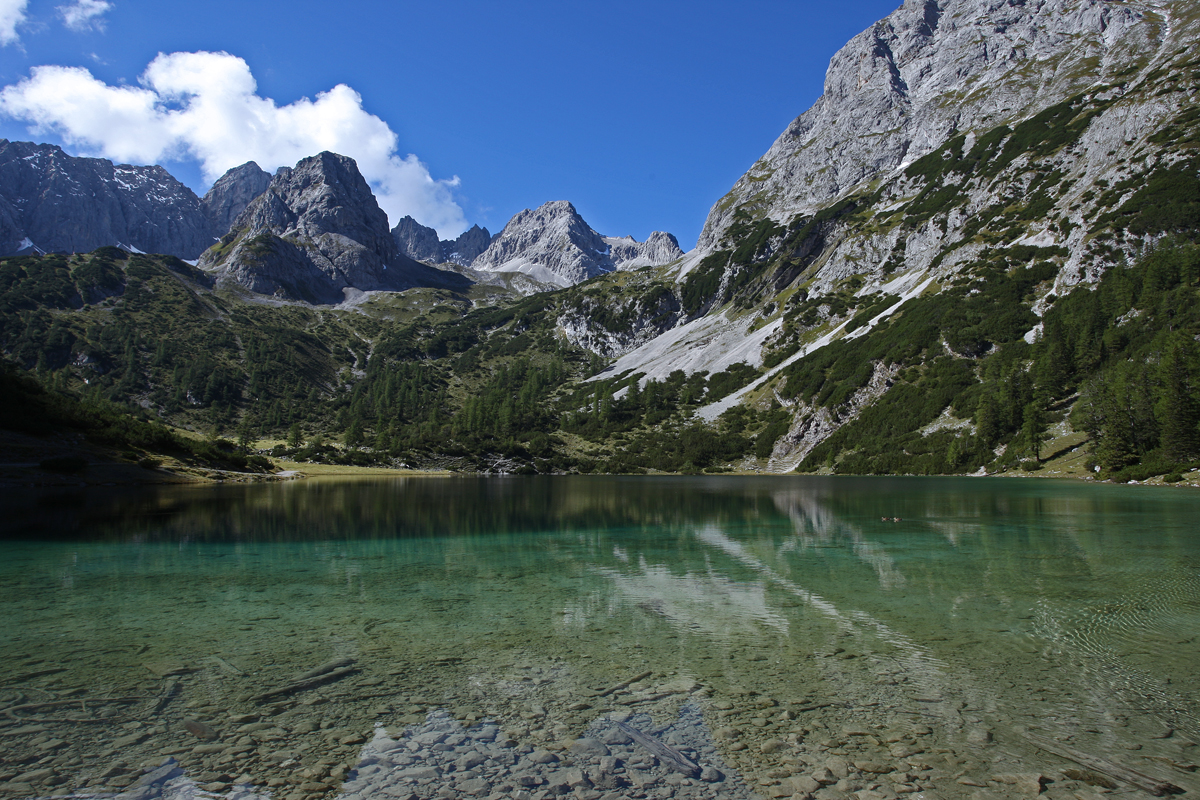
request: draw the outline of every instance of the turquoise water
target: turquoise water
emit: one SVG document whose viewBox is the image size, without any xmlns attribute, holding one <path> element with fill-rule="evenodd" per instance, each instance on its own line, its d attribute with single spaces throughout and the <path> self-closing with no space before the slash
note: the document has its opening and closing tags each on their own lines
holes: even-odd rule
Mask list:
<svg viewBox="0 0 1200 800">
<path fill-rule="evenodd" d="M 663 725 L 697 707 L 727 766 L 762 796 L 778 796 L 830 758 L 885 764 L 889 772 L 859 771 L 857 791 L 952 797 L 1007 790 L 995 777 L 1040 772 L 1054 791 L 1094 791 L 1061 770 L 1081 767 L 1032 745 L 1026 730 L 1196 792 L 1200 705 L 1200 495 L 1188 490 L 1000 479 L 644 478 L 561 477 L 316 480 L 271 485 L 94 491 L 6 498 L 0 556 L 0 777 L 34 793 L 119 791 L 144 767 L 170 755 L 216 795 L 244 782 L 282 796 L 338 790 L 336 764 L 351 768 L 376 725 L 395 735 L 443 710 L 467 727 L 494 720 L 515 745 L 561 751 L 604 715 L 644 713 Z M 358 670 L 320 685 L 255 699 L 336 658 Z M 184 721 L 204 723 L 218 738 L 198 739 Z"/>
</svg>

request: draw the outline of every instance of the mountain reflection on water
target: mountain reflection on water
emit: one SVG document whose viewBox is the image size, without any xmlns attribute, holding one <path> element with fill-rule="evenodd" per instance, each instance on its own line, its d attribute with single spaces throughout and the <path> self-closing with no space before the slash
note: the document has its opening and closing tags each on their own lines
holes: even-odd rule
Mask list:
<svg viewBox="0 0 1200 800">
<path fill-rule="evenodd" d="M 554 792 L 550 772 L 517 790 L 522 761 L 486 760 L 471 778 L 446 767 L 408 787 L 367 742 L 376 725 L 396 738 L 492 720 L 518 753 L 554 750 L 629 713 L 689 742 L 708 742 L 727 775 L 774 797 L 837 758 L 851 764 L 837 791 L 967 796 L 999 775 L 1040 770 L 1065 787 L 1075 786 L 1020 732 L 1027 728 L 1187 787 L 1197 758 L 1200 643 L 1200 498 L 1186 491 L 1043 481 L 813 478 L 419 478 L 55 493 L 4 498 L 0 566 L 0 734 L 11 751 L 0 770 L 35 794 L 67 786 L 94 793 L 134 786 L 141 766 L 169 756 L 212 794 L 243 785 L 301 794 L 335 789 L 354 776 L 356 791 L 429 795 L 471 779 L 493 792 Z M 356 673 L 265 702 L 251 698 L 333 658 L 352 659 Z M 735 786 L 646 775 L 646 797 L 733 796 Z M 626 791 L 634 773 L 590 774 L 601 767 L 579 758 L 590 792 Z M 187 719 L 215 730 L 215 745 L 188 732 Z M 50 717 L 37 704 L 60 704 L 72 713 Z M 498 733 L 477 746 L 494 749 Z"/>
</svg>

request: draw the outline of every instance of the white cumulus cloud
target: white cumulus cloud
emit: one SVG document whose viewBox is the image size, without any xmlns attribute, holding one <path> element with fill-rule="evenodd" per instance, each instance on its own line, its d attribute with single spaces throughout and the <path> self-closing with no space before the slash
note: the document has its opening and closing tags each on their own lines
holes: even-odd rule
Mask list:
<svg viewBox="0 0 1200 800">
<path fill-rule="evenodd" d="M 105 0 L 76 0 L 72 4 L 56 7 L 67 28 L 77 31 L 81 31 L 89 29 L 101 29 L 103 25 L 102 15 L 113 8 L 113 4 Z"/>
<path fill-rule="evenodd" d="M 342 83 L 328 91 L 281 106 L 257 93 L 257 84 L 245 60 L 224 52 L 162 53 L 151 62 L 135 86 L 112 86 L 98 80 L 82 67 L 46 66 L 32 68 L 30 77 L 0 90 L 0 113 L 27 123 L 37 132 L 55 132 L 68 144 L 117 161 L 136 163 L 196 159 L 210 183 L 230 168 L 252 160 L 270 172 L 326 149 L 354 158 L 393 224 L 406 214 L 437 230 L 446 239 L 467 228 L 464 215 L 452 196 L 459 179 L 435 180 L 415 155 L 399 156 L 397 136 L 382 119 L 364 110 L 360 94 Z"/>
<path fill-rule="evenodd" d="M 0 0 L 0 47 L 15 43 L 20 39 L 17 33 L 17 26 L 25 20 L 25 11 L 28 0 Z"/>
</svg>

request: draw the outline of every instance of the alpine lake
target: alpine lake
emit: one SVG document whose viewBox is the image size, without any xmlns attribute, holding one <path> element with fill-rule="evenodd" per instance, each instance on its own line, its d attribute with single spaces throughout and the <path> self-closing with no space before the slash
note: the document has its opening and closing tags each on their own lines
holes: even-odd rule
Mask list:
<svg viewBox="0 0 1200 800">
<path fill-rule="evenodd" d="M 580 798 L 1078 798 L 1200 795 L 1200 496 L 1195 490 L 1030 479 L 578 476 L 315 479 L 272 484 L 6 492 L 0 510 L 0 796 L 100 798 Z"/>
</svg>

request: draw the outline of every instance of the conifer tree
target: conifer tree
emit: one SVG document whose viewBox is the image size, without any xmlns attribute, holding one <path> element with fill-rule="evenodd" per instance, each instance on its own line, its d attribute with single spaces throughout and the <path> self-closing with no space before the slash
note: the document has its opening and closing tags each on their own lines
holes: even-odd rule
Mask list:
<svg viewBox="0 0 1200 800">
<path fill-rule="evenodd" d="M 252 445 L 255 440 L 255 433 L 256 425 L 250 414 L 245 414 L 239 424 L 237 430 L 237 447 L 239 452 L 244 455 L 248 454 Z"/>
<path fill-rule="evenodd" d="M 350 423 L 343 437 L 344 444 L 348 447 L 355 448 L 361 446 L 364 440 L 363 429 L 362 424 L 360 419 L 354 418 Z"/>
<path fill-rule="evenodd" d="M 985 391 L 979 401 L 975 415 L 976 435 L 979 442 L 983 447 L 989 450 L 994 447 L 1001 435 L 1000 415 L 996 398 L 990 391 Z"/>
<path fill-rule="evenodd" d="M 1041 446 L 1048 440 L 1047 417 L 1044 402 L 1038 399 L 1034 399 L 1025 405 L 1022 416 L 1021 438 L 1028 452 L 1033 456 L 1034 460 L 1040 462 L 1041 458 Z"/>
<path fill-rule="evenodd" d="M 1170 347 L 1159 365 L 1160 392 L 1155 411 L 1161 427 L 1161 440 L 1163 451 L 1170 460 L 1178 463 L 1191 461 L 1200 458 L 1200 402 L 1197 398 L 1196 364 L 1195 343 L 1188 341 L 1175 341 Z"/>
</svg>

